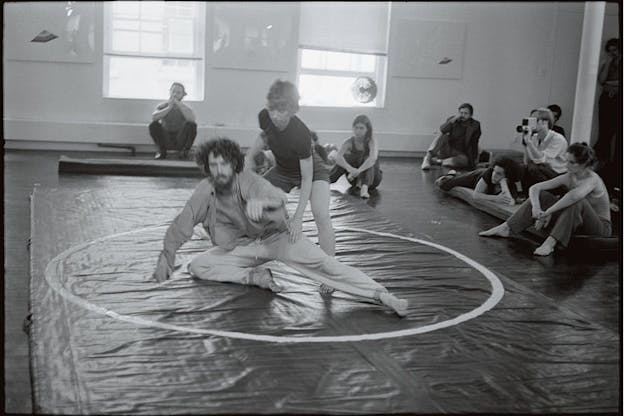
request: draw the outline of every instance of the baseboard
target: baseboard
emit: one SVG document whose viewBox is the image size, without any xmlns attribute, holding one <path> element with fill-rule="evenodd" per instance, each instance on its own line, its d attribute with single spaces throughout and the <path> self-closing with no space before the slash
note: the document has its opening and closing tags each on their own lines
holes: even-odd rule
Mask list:
<svg viewBox="0 0 624 416">
<path fill-rule="evenodd" d="M 92 122 L 94 121 L 75 122 L 17 119 L 4 119 L 4 139 L 8 148 L 21 149 L 118 151 L 128 151 L 123 149 L 97 149 L 97 144 L 120 144 L 135 146 L 137 152 L 152 152 L 154 147 L 148 132 L 148 123 Z M 375 135 L 381 154 L 396 157 L 409 157 L 422 156 L 433 139 L 433 135 L 429 134 L 375 131 Z M 237 141 L 243 147 L 250 147 L 258 135 L 259 130 L 256 126 L 203 125 L 199 124 L 195 143 L 197 144 L 216 136 L 226 136 Z M 332 143 L 338 145 L 353 134 L 350 130 L 317 130 L 321 143 Z"/>
<path fill-rule="evenodd" d="M 125 148 L 121 148 L 102 146 L 97 143 L 64 142 L 54 141 L 55 142 L 43 141 L 14 140 L 6 140 L 4 146 L 5 150 L 35 150 L 58 151 L 79 151 L 99 153 L 110 153 L 131 154 L 131 150 Z M 378 155 L 383 158 L 422 158 L 426 152 L 422 151 L 395 151 L 381 150 Z M 136 154 L 149 154 L 153 153 L 157 150 L 154 145 L 144 144 L 128 144 L 135 148 Z M 241 146 L 242 150 L 247 150 L 249 146 Z"/>
</svg>

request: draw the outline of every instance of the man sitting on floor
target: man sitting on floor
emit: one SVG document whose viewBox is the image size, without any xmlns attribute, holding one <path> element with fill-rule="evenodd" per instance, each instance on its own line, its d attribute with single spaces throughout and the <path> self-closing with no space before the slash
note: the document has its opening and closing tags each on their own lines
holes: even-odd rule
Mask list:
<svg viewBox="0 0 624 416">
<path fill-rule="evenodd" d="M 197 128 L 195 116 L 192 109 L 181 102 L 186 93 L 183 84 L 175 81 L 170 88 L 170 96 L 169 100 L 158 105 L 152 115 L 152 122 L 149 126 L 150 135 L 159 149 L 154 159 L 165 159 L 167 155 L 167 150 L 172 149 L 177 150 L 179 159 L 188 159 L 188 154 L 196 136 L 197 132 Z"/>
<path fill-rule="evenodd" d="M 270 269 L 260 266 L 269 261 L 278 260 L 292 267 L 308 277 L 330 288 L 340 290 L 353 295 L 381 302 L 403 317 L 407 312 L 407 301 L 396 298 L 383 286 L 356 268 L 342 264 L 304 236 L 294 242 L 290 242 L 286 194 L 252 171 L 244 169 L 244 157 L 238 144 L 227 138 L 217 138 L 202 144 L 196 155 L 196 161 L 208 178 L 201 181 L 185 206 L 166 231 L 164 246 L 159 257 L 154 277 L 159 282 L 165 281 L 172 273 L 177 250 L 192 236 L 195 225 L 202 223 L 215 246 L 191 260 L 188 268 L 190 273 L 199 279 L 253 285 L 279 293 L 282 289 L 274 280 Z"/>
<path fill-rule="evenodd" d="M 478 143 L 481 135 L 480 122 L 472 118 L 473 112 L 473 106 L 467 102 L 459 106 L 457 115 L 449 117 L 440 127 L 441 134 L 432 142 L 422 162 L 421 169 L 426 170 L 430 169 L 431 164 L 439 164 L 440 162 L 445 166 L 460 168 L 474 169 L 477 162 L 478 154 Z"/>
</svg>

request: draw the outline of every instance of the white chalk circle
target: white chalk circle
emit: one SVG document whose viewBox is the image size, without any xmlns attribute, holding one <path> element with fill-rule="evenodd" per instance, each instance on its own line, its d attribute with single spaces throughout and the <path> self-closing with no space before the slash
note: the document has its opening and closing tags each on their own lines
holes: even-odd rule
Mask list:
<svg viewBox="0 0 624 416">
<path fill-rule="evenodd" d="M 353 227 L 334 227 L 338 230 L 352 231 L 399 239 L 418 243 L 439 249 L 452 255 L 476 269 L 488 280 L 491 286 L 491 294 L 485 302 L 478 307 L 454 318 L 432 324 L 414 328 L 392 331 L 367 334 L 336 336 L 277 336 L 209 329 L 200 329 L 165 323 L 117 313 L 100 306 L 91 303 L 67 290 L 60 282 L 59 276 L 63 276 L 63 260 L 74 253 L 96 243 L 124 235 L 132 234 L 161 227 L 160 225 L 111 235 L 78 245 L 64 251 L 49 262 L 45 271 L 45 279 L 52 289 L 71 302 L 90 311 L 133 324 L 183 332 L 258 341 L 278 343 L 313 343 L 336 342 L 351 342 L 377 340 L 421 334 L 456 325 L 477 317 L 494 307 L 502 298 L 504 294 L 504 287 L 496 275 L 484 266 L 462 254 L 439 244 L 394 234 L 367 230 Z"/>
</svg>

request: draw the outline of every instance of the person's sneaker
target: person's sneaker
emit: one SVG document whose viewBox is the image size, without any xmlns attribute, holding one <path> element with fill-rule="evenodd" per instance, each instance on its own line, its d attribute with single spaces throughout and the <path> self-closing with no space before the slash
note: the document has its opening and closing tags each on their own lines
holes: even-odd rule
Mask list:
<svg viewBox="0 0 624 416">
<path fill-rule="evenodd" d="M 160 160 L 166 159 L 166 153 L 162 152 L 158 152 L 160 153 L 156 153 L 156 154 L 153 159 Z"/>
<path fill-rule="evenodd" d="M 264 289 L 268 289 L 275 293 L 280 292 L 284 289 L 274 281 L 272 271 L 268 268 L 257 268 L 252 270 L 250 276 L 250 284 L 255 285 L 259 287 Z"/>
<path fill-rule="evenodd" d="M 431 166 L 431 156 L 428 152 L 423 159 L 423 161 L 421 165 L 421 170 L 429 170 Z"/>
<path fill-rule="evenodd" d="M 407 300 L 400 299 L 391 294 L 387 292 L 381 292 L 379 298 L 382 303 L 387 306 L 394 310 L 397 315 L 403 317 L 407 314 L 408 304 Z"/>
</svg>

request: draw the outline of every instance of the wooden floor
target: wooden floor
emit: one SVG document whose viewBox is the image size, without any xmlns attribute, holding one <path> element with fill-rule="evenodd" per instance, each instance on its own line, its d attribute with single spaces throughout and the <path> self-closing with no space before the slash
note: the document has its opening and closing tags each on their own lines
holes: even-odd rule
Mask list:
<svg viewBox="0 0 624 416">
<path fill-rule="evenodd" d="M 555 301 L 559 307 L 615 332 L 619 332 L 621 327 L 621 309 L 620 259 L 593 254 L 581 256 L 562 253 L 546 258 L 536 258 L 530 255 L 538 243 L 528 238 L 509 240 L 480 238 L 476 232 L 497 224 L 498 220 L 436 190 L 432 183 L 442 171 L 438 168 L 425 173 L 419 169 L 420 161 L 412 159 L 382 159 L 384 178 L 381 190 L 366 202 L 353 197 L 353 203 L 367 203 L 383 215 L 416 237 L 433 241 L 460 252 L 487 266 L 498 275 L 506 286 L 521 286 Z M 28 315 L 29 291 L 29 260 L 27 246 L 30 230 L 29 196 L 35 182 L 45 187 L 98 187 L 98 175 L 57 175 L 59 152 L 7 151 L 4 158 L 4 168 L 5 304 L 5 413 L 32 413 L 29 370 L 28 339 L 22 328 L 23 319 Z M 190 185 L 197 179 L 177 178 L 159 178 L 163 186 Z M 71 156 L 82 157 L 107 157 L 112 154 L 65 153 Z M 346 183 L 342 181 L 333 186 L 336 191 L 347 192 Z"/>
</svg>

